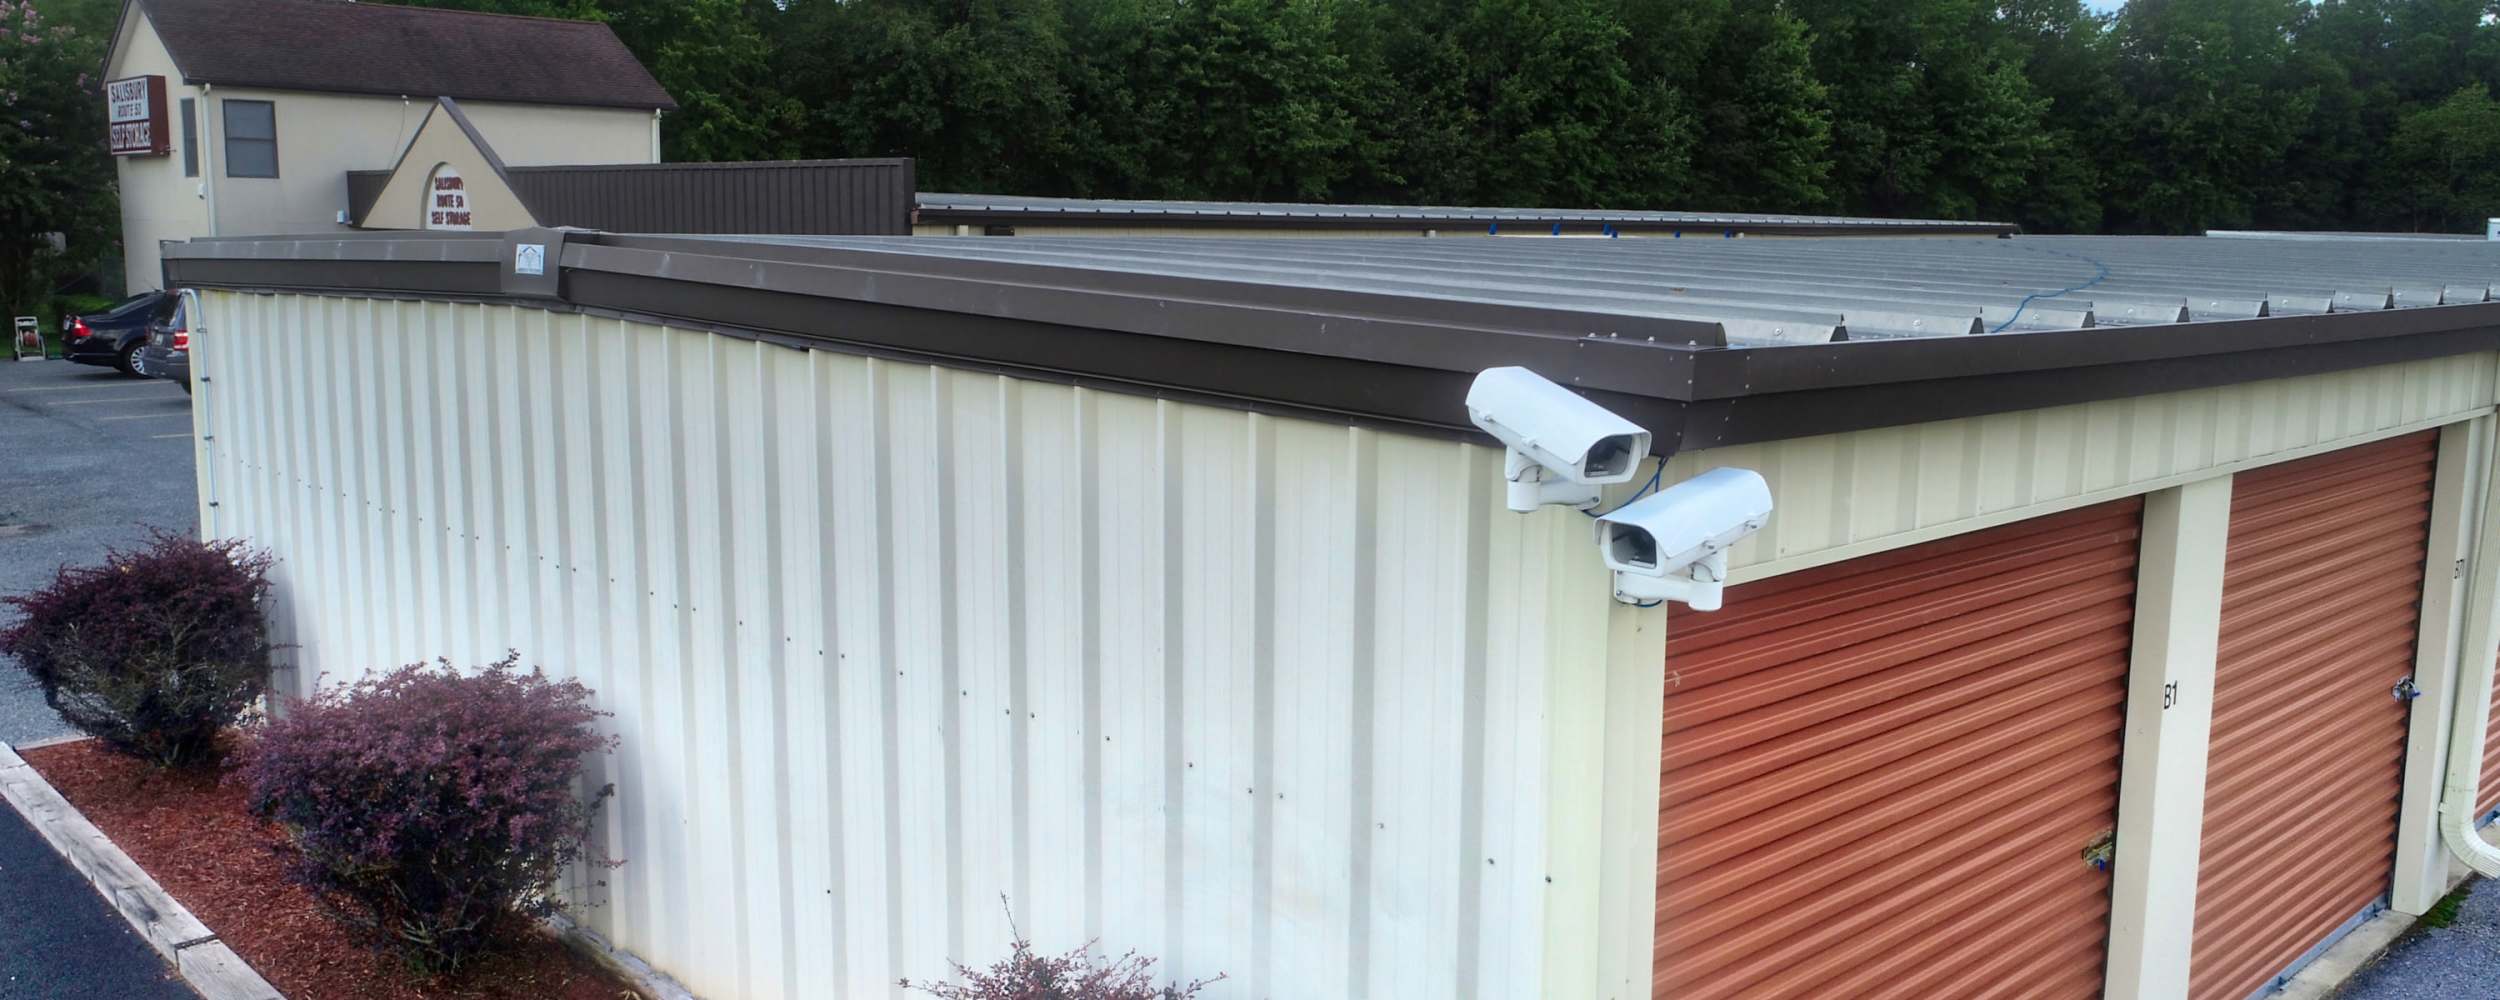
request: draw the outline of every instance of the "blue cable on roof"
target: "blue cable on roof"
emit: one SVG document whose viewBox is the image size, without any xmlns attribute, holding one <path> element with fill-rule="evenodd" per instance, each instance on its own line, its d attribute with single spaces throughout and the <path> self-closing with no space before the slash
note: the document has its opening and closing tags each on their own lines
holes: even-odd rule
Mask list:
<svg viewBox="0 0 2500 1000">
<path fill-rule="evenodd" d="M 2016 309 L 2007 320 L 1988 331 L 1992 333 L 2001 333 L 2016 322 L 2031 303 L 2039 299 L 2067 295 L 2093 287 L 2110 277 L 2109 267 L 2103 262 L 2088 256 L 2050 249 L 2016 244 L 2021 249 L 2066 257 L 2094 265 L 2097 271 L 2094 277 L 2085 282 L 2055 291 L 2032 293 L 2020 301 Z"/>
</svg>

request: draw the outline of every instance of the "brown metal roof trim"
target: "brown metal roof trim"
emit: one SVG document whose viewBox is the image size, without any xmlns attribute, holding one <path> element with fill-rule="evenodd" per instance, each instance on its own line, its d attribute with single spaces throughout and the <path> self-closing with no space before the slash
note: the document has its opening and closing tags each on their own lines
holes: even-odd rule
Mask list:
<svg viewBox="0 0 2500 1000">
<path fill-rule="evenodd" d="M 838 246 L 540 230 L 529 234 L 372 234 L 216 239 L 168 245 L 168 280 L 186 286 L 529 299 L 537 305 L 661 319 L 739 336 L 928 360 L 1155 395 L 1212 399 L 1252 409 L 1318 414 L 1470 437 L 1463 404 L 1468 381 L 1484 367 L 1524 364 L 1650 426 L 1660 453 L 2225 385 L 2500 349 L 2500 302 L 2231 321 L 1761 347 L 1725 347 L 1715 324 L 1576 309 L 994 261 Z M 523 239 L 545 242 L 561 267 L 556 296 L 535 295 L 511 274 L 510 247 Z"/>
<path fill-rule="evenodd" d="M 332 93 L 354 93 L 554 105 L 675 110 L 678 105 L 605 23 L 327 0 L 137 0 L 188 83 Z"/>
</svg>

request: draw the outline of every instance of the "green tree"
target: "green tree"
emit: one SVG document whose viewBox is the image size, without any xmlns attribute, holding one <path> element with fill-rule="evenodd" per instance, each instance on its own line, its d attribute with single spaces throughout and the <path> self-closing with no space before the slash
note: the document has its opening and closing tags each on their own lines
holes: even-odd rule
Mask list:
<svg viewBox="0 0 2500 1000">
<path fill-rule="evenodd" d="M 102 57 L 101 42 L 68 26 L 49 26 L 29 0 L 0 0 L 0 308 L 5 316 L 33 314 L 64 279 L 91 269 L 113 249 L 119 219 L 115 193 L 115 167 L 106 151 L 103 94 L 95 74 Z"/>
<path fill-rule="evenodd" d="M 2318 103 L 2318 91 L 2284 73 L 2306 0 L 2134 0 L 2121 14 L 2115 26 L 2119 79 L 2130 98 L 2102 141 L 2118 143 L 2128 152 L 2112 169 L 2107 188 L 2114 224 L 2128 230 L 2191 233 L 2211 228 L 2242 228 L 2255 223 L 2262 192 L 2285 168 L 2291 151 Z"/>
<path fill-rule="evenodd" d="M 1646 207 L 1744 211 L 1812 211 L 1830 203 L 1831 93 L 1814 72 L 1807 27 L 1775 0 L 1624 0 L 1622 17 L 1633 43 L 1625 48 L 1632 72 L 1642 86 L 1671 90 L 1691 116 L 1687 181 L 1677 190 L 1660 192 Z"/>
<path fill-rule="evenodd" d="M 1070 110 L 1076 191 L 1190 198 L 1315 200 L 1332 196 L 1366 158 L 1377 161 L 1383 154 L 1368 151 L 1357 123 L 1358 67 L 1341 37 L 1336 0 L 1197 0 L 1187 3 L 1091 0 L 1070 5 Z M 1359 72 L 1376 75 L 1378 64 L 1366 60 Z M 1383 176 L 1377 168 L 1364 171 L 1375 183 Z"/>
<path fill-rule="evenodd" d="M 1331 0 L 1201 0 L 1181 6 L 1166 24 L 1162 78 L 1173 95 L 1162 107 L 1177 112 L 1159 120 L 1167 151 L 1186 154 L 1165 167 L 1185 194 L 1243 199 L 1323 199 L 1350 173 L 1356 130 L 1347 94 L 1341 89 L 1350 65 L 1334 47 L 1335 9 Z"/>
<path fill-rule="evenodd" d="M 39 0 L 33 4 L 46 24 L 73 29 L 78 36 L 100 46 L 108 44 L 120 14 L 123 0 Z"/>
<path fill-rule="evenodd" d="M 727 161 L 784 158 L 795 155 L 794 137 L 805 107 L 778 87 L 771 68 L 774 52 L 767 33 L 775 27 L 783 11 L 768 0 L 599 0 L 598 12 L 681 106 L 662 125 L 663 158 L 670 161 Z"/>
<path fill-rule="evenodd" d="M 2108 18 L 2089 12 L 2079 0 L 2009 0 L 2001 7 L 2001 21 L 2035 93 L 2049 102 L 2040 126 L 2044 140 L 2025 191 L 2014 204 L 1996 206 L 2006 219 L 2043 232 L 2096 232 L 2103 223 L 2103 178 L 2110 157 L 2122 153 L 2101 142 L 2095 128 L 2116 116 L 2125 101 L 2114 75 Z"/>
<path fill-rule="evenodd" d="M 1338 42 L 1348 61 L 1346 92 L 1357 130 L 1349 176 L 1337 186 L 1337 196 L 1353 202 L 1449 204 L 1471 199 L 1479 188 L 1481 110 L 1471 98 L 1466 74 L 1468 55 L 1452 27 L 1465 15 L 1467 0 L 1373 0 L 1346 5 L 1339 18 Z"/>
<path fill-rule="evenodd" d="M 2024 203 L 2033 176 L 2052 149 L 2043 122 L 2050 106 L 2023 73 L 2021 49 L 2011 43 L 1993 4 L 1977 0 L 1799 0 L 1793 8 L 1813 32 L 1816 72 L 1833 91 L 1834 180 L 1844 208 L 1864 214 L 1958 217 L 2004 213 Z"/>
<path fill-rule="evenodd" d="M 769 0 L 396 0 L 416 6 L 605 22 L 680 106 L 662 128 L 663 159 L 671 161 L 750 160 L 794 156 L 794 140 L 805 108 L 773 82 L 774 44 L 767 38 L 783 11 Z M 53 0 L 65 3 L 86 3 L 94 0 Z"/>
<path fill-rule="evenodd" d="M 1774 6 L 1759 4 L 1734 13 L 1703 58 L 1704 71 L 1695 83 L 1703 136 L 1710 136 L 1707 155 L 1696 156 L 1697 191 L 1692 207 L 1731 211 L 1797 212 L 1824 209 L 1834 200 L 1828 184 L 1833 170 L 1831 93 L 1814 73 L 1806 24 Z"/>
<path fill-rule="evenodd" d="M 1168 158 L 1156 124 L 1172 113 L 1173 95 L 1156 79 L 1152 63 L 1162 30 L 1143 0 L 1082 0 L 1065 4 L 1066 57 L 1060 68 L 1066 100 L 1064 154 L 1056 171 L 1061 183 L 1036 192 L 1095 197 L 1129 197 L 1168 193 L 1169 180 L 1158 175 Z"/>
<path fill-rule="evenodd" d="M 2299 229 L 2337 226 L 2357 217 L 2367 181 L 2400 108 L 2400 96 L 2392 78 L 2392 8 L 2419 0 L 2326 0 L 2300 15 L 2278 85 L 2311 96 L 2313 102 L 2285 154 L 2282 169 L 2270 175 L 2256 193 L 2256 222 L 2262 226 Z"/>
<path fill-rule="evenodd" d="M 1479 0 L 1458 29 L 1459 46 L 1468 56 L 1463 80 L 1480 113 L 1475 204 L 1644 208 L 1673 200 L 1688 185 L 1695 126 L 1681 93 L 1666 80 L 1638 75 L 1624 51 L 1635 43 L 1618 10 L 1599 0 Z"/>
<path fill-rule="evenodd" d="M 973 0 L 944 4 L 903 0 L 799 0 L 790 5 L 774 37 L 780 42 L 779 65 L 790 94 L 806 105 L 798 148 L 808 156 L 915 156 L 921 185 L 926 189 L 1044 193 L 1064 186 L 1056 166 L 1064 148 L 1067 99 L 1061 76 L 1069 54 L 1060 27 L 1060 8 L 1050 0 Z"/>
<path fill-rule="evenodd" d="M 2500 215 L 2500 105 L 2479 82 L 2460 89 L 2444 101 L 2406 116 L 2393 132 L 2387 159 L 2397 181 L 2396 201 L 2411 229 L 2467 232 L 2481 227 L 2483 220 Z"/>
</svg>

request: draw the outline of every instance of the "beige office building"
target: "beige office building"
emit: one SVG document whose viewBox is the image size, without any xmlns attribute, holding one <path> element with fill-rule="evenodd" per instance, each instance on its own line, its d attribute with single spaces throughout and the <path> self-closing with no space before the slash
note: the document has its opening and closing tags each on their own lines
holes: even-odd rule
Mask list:
<svg viewBox="0 0 2500 1000">
<path fill-rule="evenodd" d="M 475 126 L 511 165 L 658 162 L 662 115 L 677 105 L 605 24 L 318 0 L 128 0 L 107 57 L 108 100 L 121 200 L 127 286 L 134 290 L 162 286 L 160 242 L 207 236 L 324 233 L 349 229 L 348 171 L 392 168 L 439 97 L 456 97 Z"/>
</svg>

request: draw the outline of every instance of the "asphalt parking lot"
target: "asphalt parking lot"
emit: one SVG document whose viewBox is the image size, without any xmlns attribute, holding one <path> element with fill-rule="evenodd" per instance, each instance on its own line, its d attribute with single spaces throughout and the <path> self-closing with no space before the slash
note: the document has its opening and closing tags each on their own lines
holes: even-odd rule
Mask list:
<svg viewBox="0 0 2500 1000">
<path fill-rule="evenodd" d="M 2480 879 L 2463 888 L 2464 898 L 2446 913 L 2423 921 L 2374 964 L 2362 970 L 2336 995 L 2339 1000 L 2441 1000 L 2500 997 L 2500 887 L 2500 883 Z"/>
<path fill-rule="evenodd" d="M 61 564 L 97 562 L 110 547 L 130 547 L 144 540 L 150 526 L 195 534 L 197 515 L 189 399 L 175 383 L 128 378 L 113 370 L 58 361 L 0 362 L 0 595 L 21 593 L 39 585 Z M 0 655 L 0 741 L 21 743 L 68 733 L 11 661 Z M 0 607 L 0 620 L 14 619 L 12 611 Z"/>
<path fill-rule="evenodd" d="M 0 888 L 0 967 L 0 1000 L 197 1000 L 198 995 L 180 981 L 142 938 L 12 809 L 0 804 Z"/>
</svg>

